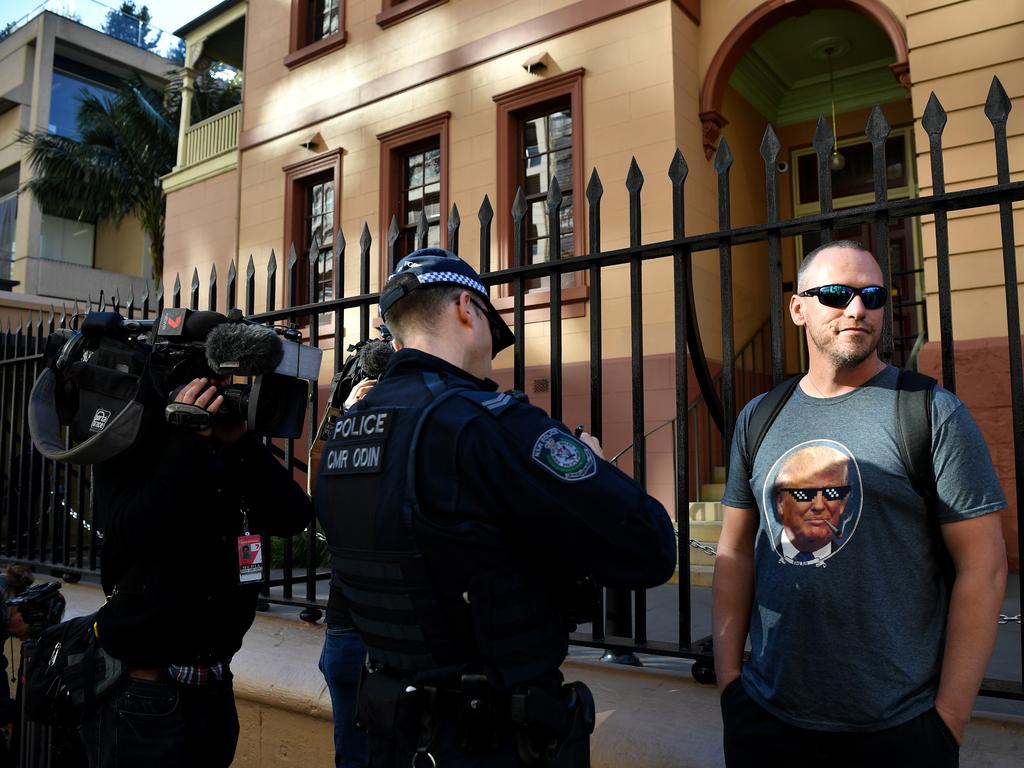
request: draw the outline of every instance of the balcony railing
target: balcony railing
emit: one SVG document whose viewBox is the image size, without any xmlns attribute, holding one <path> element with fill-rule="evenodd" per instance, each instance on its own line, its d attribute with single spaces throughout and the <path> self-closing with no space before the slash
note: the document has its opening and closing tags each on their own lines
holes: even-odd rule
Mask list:
<svg viewBox="0 0 1024 768">
<path fill-rule="evenodd" d="M 185 135 L 182 159 L 182 167 L 191 166 L 237 148 L 238 144 L 241 104 L 206 119 L 188 128 Z"/>
</svg>

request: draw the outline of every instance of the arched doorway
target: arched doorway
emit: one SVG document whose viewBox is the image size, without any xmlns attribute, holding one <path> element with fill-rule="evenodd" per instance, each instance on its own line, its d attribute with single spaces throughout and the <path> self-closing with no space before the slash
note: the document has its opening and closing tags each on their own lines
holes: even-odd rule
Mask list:
<svg viewBox="0 0 1024 768">
<path fill-rule="evenodd" d="M 893 128 L 886 146 L 886 183 L 890 199 L 916 195 L 913 114 L 907 91 L 906 42 L 902 27 L 888 9 L 873 0 L 828 2 L 767 2 L 754 9 L 730 34 L 714 58 L 702 90 L 704 129 L 705 149 L 709 157 L 723 129 L 734 154 L 745 152 L 743 166 L 760 165 L 750 143 L 771 122 L 782 144 L 779 169 L 780 215 L 798 217 L 819 212 L 817 158 L 811 143 L 818 117 L 824 115 L 834 126 L 837 139 L 831 179 L 834 209 L 873 202 L 872 148 L 864 133 L 870 108 L 880 103 Z M 911 363 L 924 340 L 923 277 L 917 228 L 909 219 L 888 226 L 887 241 L 892 264 L 894 297 L 893 361 L 900 365 Z M 782 254 L 788 290 L 801 258 L 820 243 L 813 234 L 784 240 Z M 834 239 L 854 239 L 874 250 L 877 235 L 874 223 L 834 231 Z M 802 337 L 790 328 L 787 333 L 788 365 L 793 369 L 803 349 Z"/>
<path fill-rule="evenodd" d="M 767 0 L 744 17 L 732 30 L 722 43 L 711 62 L 702 85 L 699 117 L 703 125 L 705 155 L 709 160 L 713 153 L 722 128 L 729 120 L 723 113 L 722 104 L 726 88 L 739 62 L 765 33 L 789 19 L 796 19 L 832 9 L 857 14 L 875 26 L 891 42 L 893 59 L 887 66 L 892 75 L 906 91 L 910 94 L 909 52 L 905 31 L 892 11 L 878 0 Z"/>
</svg>

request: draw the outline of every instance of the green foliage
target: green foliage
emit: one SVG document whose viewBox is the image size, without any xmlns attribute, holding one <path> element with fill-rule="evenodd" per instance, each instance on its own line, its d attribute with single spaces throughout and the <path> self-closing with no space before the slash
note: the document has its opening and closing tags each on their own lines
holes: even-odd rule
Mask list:
<svg viewBox="0 0 1024 768">
<path fill-rule="evenodd" d="M 308 533 L 304 532 L 292 537 L 293 568 L 304 568 L 307 560 L 308 546 Z M 284 568 L 287 539 L 275 537 L 271 539 L 270 567 L 275 569 Z M 316 541 L 316 554 L 315 561 L 316 567 L 325 568 L 330 566 L 330 554 L 324 541 L 318 537 Z"/>
<path fill-rule="evenodd" d="M 162 271 L 165 210 L 160 178 L 171 170 L 175 164 L 178 121 L 176 110 L 168 110 L 162 94 L 137 79 L 122 85 L 112 99 L 83 94 L 77 119 L 81 141 L 42 132 L 20 134 L 20 140 L 29 145 L 28 160 L 36 175 L 26 186 L 47 213 L 78 220 L 111 220 L 117 224 L 130 214 L 136 215 L 150 239 L 153 276 L 158 280 Z"/>
<path fill-rule="evenodd" d="M 15 22 L 8 22 L 0 31 L 0 40 L 5 39 L 12 34 L 16 27 Z"/>
<path fill-rule="evenodd" d="M 112 10 L 108 11 L 101 31 L 110 36 L 147 50 L 154 50 L 159 40 L 160 32 L 151 28 L 149 23 L 152 19 L 148 7 L 144 5 L 137 9 L 133 0 L 125 0 L 118 10 Z"/>
<path fill-rule="evenodd" d="M 186 44 L 184 40 L 178 39 L 177 43 L 168 51 L 167 58 L 179 66 L 183 66 L 185 62 Z"/>
</svg>

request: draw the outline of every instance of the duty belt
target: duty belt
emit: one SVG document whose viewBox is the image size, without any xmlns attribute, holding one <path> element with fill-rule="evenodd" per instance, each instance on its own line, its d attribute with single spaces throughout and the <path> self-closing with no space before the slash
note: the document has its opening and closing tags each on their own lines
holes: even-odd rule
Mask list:
<svg viewBox="0 0 1024 768">
<path fill-rule="evenodd" d="M 594 727 L 594 702 L 589 690 L 583 683 L 557 685 L 555 694 L 537 685 L 525 686 L 510 694 L 496 689 L 483 674 L 462 674 L 458 687 L 417 686 L 382 672 L 371 672 L 361 684 L 358 706 L 358 721 L 372 735 L 391 741 L 414 753 L 413 764 L 416 768 L 437 765 L 431 751 L 441 723 L 457 723 L 462 748 L 471 753 L 497 749 L 504 738 L 514 737 L 521 760 L 527 765 L 551 768 L 582 768 L 589 765 L 588 738 Z"/>
</svg>

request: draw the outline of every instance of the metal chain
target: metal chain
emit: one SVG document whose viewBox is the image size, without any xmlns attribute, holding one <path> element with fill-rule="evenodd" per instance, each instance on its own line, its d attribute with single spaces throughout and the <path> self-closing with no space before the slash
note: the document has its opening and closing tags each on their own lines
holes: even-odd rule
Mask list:
<svg viewBox="0 0 1024 768">
<path fill-rule="evenodd" d="M 689 540 L 689 545 L 713 557 L 717 556 L 716 550 L 712 547 L 708 545 L 691 538 Z"/>
<path fill-rule="evenodd" d="M 1015 622 L 1015 623 L 1020 624 L 1022 623 L 1021 615 L 1019 612 L 1016 616 L 1011 616 L 1004 614 L 1000 614 L 998 621 L 999 624 L 1002 625 Z"/>
</svg>

